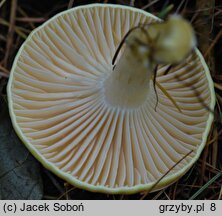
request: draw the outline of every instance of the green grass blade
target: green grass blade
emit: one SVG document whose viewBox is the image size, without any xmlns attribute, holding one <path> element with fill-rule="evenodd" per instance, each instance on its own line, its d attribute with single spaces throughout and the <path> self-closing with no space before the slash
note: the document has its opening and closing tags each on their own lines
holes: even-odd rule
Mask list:
<svg viewBox="0 0 222 216">
<path fill-rule="evenodd" d="M 222 172 L 217 173 L 211 180 L 210 180 L 204 185 L 194 194 L 189 198 L 189 200 L 193 200 L 197 197 L 207 188 L 209 187 L 207 186 L 209 186 L 213 183 L 220 177 L 222 176 Z"/>
</svg>

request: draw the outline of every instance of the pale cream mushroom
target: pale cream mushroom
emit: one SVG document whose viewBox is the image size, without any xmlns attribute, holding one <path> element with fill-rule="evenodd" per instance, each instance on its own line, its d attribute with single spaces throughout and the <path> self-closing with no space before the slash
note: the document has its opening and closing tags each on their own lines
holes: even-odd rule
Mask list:
<svg viewBox="0 0 222 216">
<path fill-rule="evenodd" d="M 215 100 L 212 80 L 208 69 L 198 49 L 182 63 L 171 70 L 169 74 L 163 75 L 167 66 L 158 68 L 157 81 L 176 102 L 182 112 L 178 110 L 172 102 L 158 87 L 157 90 L 159 101 L 155 112 L 156 99 L 151 76 L 143 76 L 144 68 L 134 59 L 121 65 L 117 62 L 123 62 L 122 48 L 116 60 L 116 66 L 113 72 L 112 59 L 120 42 L 129 29 L 139 24 L 157 21 L 157 17 L 138 9 L 118 5 L 98 4 L 92 4 L 71 9 L 57 15 L 32 32 L 19 51 L 14 62 L 8 86 L 8 99 L 11 118 L 16 132 L 33 155 L 48 169 L 75 186 L 92 191 L 111 193 L 131 193 L 151 189 L 154 184 L 185 155 L 193 150 L 191 154 L 179 163 L 156 185 L 155 190 L 167 186 L 183 175 L 193 164 L 198 158 L 205 145 L 213 118 L 212 112 L 205 108 L 199 98 L 213 111 Z M 129 91 L 127 86 L 135 83 L 134 91 Z M 113 82 L 115 74 L 122 83 Z M 128 71 L 134 75 L 130 79 Z M 120 69 L 122 74 L 115 73 Z M 196 92 L 200 94 L 198 98 Z"/>
</svg>

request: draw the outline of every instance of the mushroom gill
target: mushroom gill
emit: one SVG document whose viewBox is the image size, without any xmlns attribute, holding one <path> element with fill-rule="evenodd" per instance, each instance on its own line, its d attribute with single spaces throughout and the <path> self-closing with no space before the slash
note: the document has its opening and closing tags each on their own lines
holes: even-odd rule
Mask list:
<svg viewBox="0 0 222 216">
<path fill-rule="evenodd" d="M 157 81 L 176 101 L 182 112 L 177 109 L 161 90 L 157 88 L 159 102 L 155 112 L 156 98 L 152 81 L 150 81 L 149 93 L 143 102 L 136 107 L 116 106 L 107 101 L 104 84 L 113 71 L 112 59 L 121 40 L 129 29 L 141 23 L 148 23 L 158 21 L 155 17 L 143 11 L 128 7 L 96 4 L 89 6 L 78 7 L 64 12 L 56 16 L 34 31 L 25 42 L 15 59 L 8 86 L 8 94 L 10 113 L 15 130 L 31 152 L 44 166 L 72 184 L 89 190 L 110 193 L 132 193 L 143 190 L 148 189 L 185 155 L 192 150 L 194 151 L 170 171 L 164 179 L 157 185 L 156 190 L 173 182 L 186 172 L 198 158 L 206 142 L 213 116 L 203 104 L 202 100 L 212 110 L 214 106 L 214 93 L 209 72 L 200 53 L 196 50 L 180 64 L 172 69 L 168 74 L 164 75 L 167 66 L 158 67 Z"/>
</svg>

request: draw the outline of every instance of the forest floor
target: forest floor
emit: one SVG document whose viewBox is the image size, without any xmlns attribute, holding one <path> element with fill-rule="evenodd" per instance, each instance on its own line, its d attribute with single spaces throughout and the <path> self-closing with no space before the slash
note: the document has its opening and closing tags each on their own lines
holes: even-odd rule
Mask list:
<svg viewBox="0 0 222 216">
<path fill-rule="evenodd" d="M 195 29 L 198 40 L 198 47 L 201 51 L 209 67 L 214 83 L 217 101 L 216 102 L 214 123 L 208 138 L 207 144 L 199 159 L 185 176 L 170 186 L 157 192 L 149 193 L 145 192 L 132 195 L 112 195 L 96 193 L 92 193 L 84 190 L 78 189 L 60 179 L 40 165 L 40 172 L 41 180 L 37 182 L 42 186 L 42 199 L 166 199 L 222 199 L 222 100 L 222 65 L 221 61 L 222 51 L 222 1 L 208 0 L 193 1 L 193 0 L 177 1 L 149 0 L 145 1 L 139 0 L 135 1 L 131 0 L 101 1 L 74 0 L 0 0 L 0 96 L 7 104 L 6 91 L 6 87 L 10 72 L 11 67 L 15 56 L 19 48 L 31 31 L 59 12 L 63 11 L 70 8 L 91 3 L 109 3 L 129 5 L 142 9 L 157 15 L 161 13 L 179 13 L 191 22 Z M 0 108 L 0 116 L 3 111 Z M 0 173 L 0 185 L 1 183 L 1 171 Z M 3 193 L 0 197 L 5 198 Z M 0 118 L 0 127 L 2 126 Z"/>
</svg>

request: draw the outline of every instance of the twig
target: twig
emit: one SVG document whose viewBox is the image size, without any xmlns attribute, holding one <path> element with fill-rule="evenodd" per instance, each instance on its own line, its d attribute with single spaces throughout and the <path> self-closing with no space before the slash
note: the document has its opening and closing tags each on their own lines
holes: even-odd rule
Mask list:
<svg viewBox="0 0 222 216">
<path fill-rule="evenodd" d="M 6 39 L 4 35 L 0 34 L 0 40 L 6 42 Z M 0 49 L 3 51 L 3 48 Z"/>
<path fill-rule="evenodd" d="M 19 27 L 15 25 L 14 27 L 16 32 L 17 28 L 18 30 L 28 33 L 30 33 L 30 30 L 27 29 L 22 27 Z M 0 24 L 1 24 L 8 27 L 10 26 L 10 23 L 0 18 Z"/>
<path fill-rule="evenodd" d="M 206 166 L 207 157 L 209 152 L 209 145 L 206 145 L 206 146 L 203 152 L 203 156 L 200 174 L 201 178 L 200 176 L 200 185 L 202 185 L 204 180 L 204 177 Z"/>
<path fill-rule="evenodd" d="M 219 195 L 218 200 L 221 200 L 222 196 L 222 184 L 221 187 Z"/>
<path fill-rule="evenodd" d="M 166 195 L 167 200 L 170 200 L 170 198 L 164 190 L 165 197 Z"/>
<path fill-rule="evenodd" d="M 209 145 L 216 141 L 221 134 L 222 136 L 222 129 L 217 133 L 217 137 L 214 137 L 211 141 L 210 139 L 207 143 L 207 145 Z"/>
<path fill-rule="evenodd" d="M 1 69 L 4 73 L 9 74 L 10 72 L 4 67 L 0 65 L 0 71 Z"/>
<path fill-rule="evenodd" d="M 7 0 L 2 0 L 0 3 L 0 8 L 3 6 L 6 1 Z"/>
<path fill-rule="evenodd" d="M 175 200 L 176 196 L 176 193 L 178 185 L 178 180 L 175 184 L 173 191 L 172 200 Z"/>
<path fill-rule="evenodd" d="M 58 182 L 54 177 L 48 170 L 44 169 L 44 171 L 49 178 L 53 184 L 57 189 L 60 193 L 65 193 L 64 189 L 62 188 Z"/>
<path fill-rule="evenodd" d="M 180 4 L 179 5 L 176 10 L 176 14 L 178 14 L 186 0 L 181 0 Z"/>
<path fill-rule="evenodd" d="M 206 170 L 210 172 L 211 173 L 215 174 L 221 171 L 221 170 L 217 168 L 212 166 L 212 165 L 207 162 L 206 163 Z M 203 160 L 201 159 L 197 160 L 201 163 L 202 163 Z M 199 167 L 201 167 L 201 165 L 202 164 L 198 164 Z"/>
<path fill-rule="evenodd" d="M 7 67 L 8 59 L 10 53 L 11 47 L 11 46 L 13 43 L 13 39 L 15 23 L 16 12 L 17 4 L 17 0 L 11 0 L 11 4 L 10 19 L 10 23 L 7 36 L 6 50 L 4 60 L 4 66 Z"/>
<path fill-rule="evenodd" d="M 187 187 L 192 188 L 197 188 L 198 189 L 204 187 L 200 185 L 195 185 L 191 184 L 193 185 L 185 184 L 186 185 L 182 184 L 179 184 L 179 186 Z M 207 188 L 212 189 L 217 189 L 221 187 L 219 186 L 210 186 Z M 218 173 L 217 171 L 216 175 Z"/>
<path fill-rule="evenodd" d="M 9 77 L 9 75 L 5 73 L 0 71 L 0 78 L 1 76 L 7 78 Z"/>
<path fill-rule="evenodd" d="M 14 26 L 14 29 L 15 31 L 21 38 L 26 39 L 27 37 L 27 35 L 23 32 L 30 33 L 30 30 L 25 29 L 25 28 Z M 8 26 L 9 28 L 10 25 L 11 24 L 6 21 L 0 18 L 0 24 L 5 25 L 3 26 Z"/>
<path fill-rule="evenodd" d="M 220 90 L 222 90 L 222 86 L 219 84 L 214 82 L 214 87 Z"/>
<path fill-rule="evenodd" d="M 217 80 L 218 78 L 218 80 L 222 80 L 222 75 L 217 74 L 213 77 Z"/>
<path fill-rule="evenodd" d="M 215 62 L 214 55 L 213 46 L 214 45 L 210 44 L 209 38 L 211 38 L 213 34 L 212 30 L 213 30 L 214 15 L 215 1 L 216 0 L 200 0 L 196 1 L 196 9 L 200 11 L 202 10 L 202 12 L 198 14 L 199 20 L 203 21 L 207 20 L 207 21 L 204 25 L 201 25 L 196 23 L 196 28 L 199 33 L 201 33 L 199 39 L 198 37 L 199 46 L 200 50 L 207 56 L 206 60 L 206 61 L 209 66 L 211 70 L 212 74 L 215 74 Z M 212 22 L 208 21 L 208 20 L 210 17 L 211 21 Z M 207 9 L 206 8 L 210 10 L 204 10 L 202 9 Z M 207 55 L 206 54 L 207 51 Z"/>
<path fill-rule="evenodd" d="M 215 167 L 216 167 L 217 162 L 218 148 L 218 139 L 216 139 L 212 146 L 212 166 Z M 218 138 L 218 133 L 217 128 L 214 128 L 213 130 L 213 134 L 215 138 Z"/>
<path fill-rule="evenodd" d="M 24 18 L 28 18 L 28 16 L 26 12 L 20 7 L 18 7 L 18 11 Z M 31 28 L 34 29 L 35 27 L 35 25 L 30 21 L 28 22 Z"/>
<path fill-rule="evenodd" d="M 161 0 L 156 0 L 149 2 L 149 3 L 141 8 L 143 10 L 145 10 L 156 3 L 160 1 Z"/>
<path fill-rule="evenodd" d="M 72 191 L 76 189 L 77 188 L 73 187 L 72 188 L 68 190 L 56 199 L 59 200 L 64 196 L 67 196 L 65 195 Z"/>
<path fill-rule="evenodd" d="M 220 30 L 219 33 L 218 33 L 213 41 L 207 49 L 204 54 L 204 58 L 206 58 L 214 47 L 220 38 L 221 38 L 222 34 L 222 30 Z"/>
<path fill-rule="evenodd" d="M 135 4 L 135 0 L 130 0 L 130 6 L 134 7 Z"/>
<path fill-rule="evenodd" d="M 160 191 L 159 191 L 156 196 L 153 197 L 152 200 L 157 200 L 161 194 L 162 195 L 165 191 L 165 189 L 164 189 Z M 141 199 L 143 199 L 142 197 Z M 146 194 L 145 193 L 145 195 L 146 195 Z M 145 198 L 145 197 L 144 196 L 144 198 Z"/>
<path fill-rule="evenodd" d="M 67 8 L 69 9 L 73 7 L 74 1 L 75 0 L 70 0 Z"/>
<path fill-rule="evenodd" d="M 17 20 L 15 21 L 24 22 L 31 22 L 40 23 L 46 21 L 46 19 L 45 18 L 41 18 L 40 16 L 40 18 L 36 17 L 19 17 L 15 19 Z"/>
<path fill-rule="evenodd" d="M 170 94 L 165 90 L 163 86 L 160 85 L 160 83 L 156 82 L 157 87 L 165 94 L 165 96 L 169 97 L 168 98 L 178 110 L 181 114 L 182 112 L 176 101 L 172 98 Z"/>
<path fill-rule="evenodd" d="M 68 189 L 69 191 L 68 187 L 69 189 L 69 183 L 65 182 L 64 184 L 65 190 L 65 199 L 67 200 L 71 199 L 69 197 Z"/>
<path fill-rule="evenodd" d="M 156 181 L 150 189 L 144 194 L 143 198 L 144 198 L 152 191 L 153 191 L 163 178 L 165 178 L 165 176 L 167 176 L 170 172 L 172 170 L 181 162 L 193 152 L 193 150 L 192 150 L 185 155 L 177 162 L 160 178 Z"/>
<path fill-rule="evenodd" d="M 125 195 L 123 194 L 121 195 L 120 196 L 119 200 L 124 200 Z"/>
<path fill-rule="evenodd" d="M 186 11 L 187 13 L 187 8 L 188 0 L 186 0 L 184 4 L 183 10 L 182 10 L 180 14 L 183 16 L 185 16 Z"/>
</svg>

